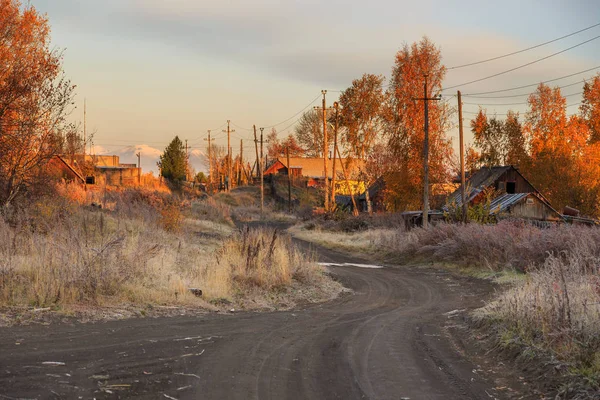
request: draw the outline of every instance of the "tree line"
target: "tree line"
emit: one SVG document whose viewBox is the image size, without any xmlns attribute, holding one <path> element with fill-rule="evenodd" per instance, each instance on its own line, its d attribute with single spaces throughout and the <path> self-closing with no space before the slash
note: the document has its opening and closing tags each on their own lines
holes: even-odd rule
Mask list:
<svg viewBox="0 0 600 400">
<path fill-rule="evenodd" d="M 578 208 L 586 215 L 600 217 L 600 74 L 583 83 L 583 99 L 576 115 L 568 116 L 566 100 L 558 87 L 553 88 L 542 83 L 527 99 L 528 110 L 522 117 L 517 111 L 508 111 L 503 119 L 482 107 L 470 123 L 475 142 L 466 151 L 467 168 L 470 173 L 484 166 L 513 165 L 519 168 L 538 190 L 560 211 L 566 206 Z M 367 74 L 354 80 L 349 88 L 342 91 L 339 101 L 340 146 L 345 156 L 365 160 L 362 176 L 369 185 L 382 176 L 386 182 L 385 199 L 387 209 L 396 211 L 413 210 L 422 208 L 424 125 L 424 103 L 415 99 L 424 97 L 424 74 L 428 76 L 427 92 L 429 97 L 441 94 L 446 73 L 440 49 L 426 37 L 415 44 L 405 44 L 395 57 L 389 82 L 381 75 Z M 456 106 L 445 101 L 429 102 L 430 160 L 430 180 L 431 184 L 451 182 L 458 175 L 459 165 L 448 133 L 457 117 Z M 298 154 L 314 157 L 323 157 L 322 113 L 310 110 L 303 114 L 293 133 L 283 141 L 275 141 L 270 156 L 278 155 L 289 145 Z M 334 113 L 330 111 L 326 114 L 330 132 L 334 124 Z"/>
</svg>

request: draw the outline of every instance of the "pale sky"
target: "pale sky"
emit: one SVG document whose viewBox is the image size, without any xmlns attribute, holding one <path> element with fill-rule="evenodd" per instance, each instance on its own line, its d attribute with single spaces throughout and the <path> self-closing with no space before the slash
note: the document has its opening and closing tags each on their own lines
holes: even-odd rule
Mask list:
<svg viewBox="0 0 600 400">
<path fill-rule="evenodd" d="M 292 117 L 319 95 L 322 88 L 329 90 L 328 102 L 334 102 L 340 91 L 364 73 L 390 74 L 395 54 L 404 43 L 411 43 L 426 35 L 441 48 L 446 67 L 467 63 L 515 51 L 565 35 L 600 22 L 600 6 L 593 0 L 418 1 L 378 0 L 301 0 L 30 0 L 31 4 L 49 16 L 54 46 L 66 49 L 64 66 L 67 76 L 78 86 L 77 106 L 71 118 L 83 120 L 83 98 L 88 100 L 88 130 L 96 130 L 95 144 L 114 150 L 129 145 L 144 144 L 163 149 L 176 134 L 202 149 L 208 129 L 217 129 L 218 144 L 225 144 L 221 128 L 228 118 L 233 124 L 232 146 L 237 153 L 240 137 L 245 140 L 245 151 L 254 151 L 247 128 L 273 125 Z M 600 43 L 598 39 L 555 57 L 505 75 L 460 88 L 464 93 L 501 89 L 538 82 L 600 66 Z M 447 72 L 446 87 L 489 75 L 538 59 L 600 35 L 600 26 L 577 35 L 534 50 L 493 62 Z M 592 77 L 598 69 L 554 83 L 561 86 Z M 527 89 L 506 94 L 524 94 L 519 98 L 478 101 L 508 103 L 525 102 Z M 292 130 L 296 118 L 277 126 L 281 136 Z M 524 112 L 526 105 L 495 107 L 499 114 L 511 109 Z M 581 92 L 582 84 L 563 89 L 565 95 Z M 569 105 L 579 103 L 580 95 L 567 97 Z M 477 105 L 465 105 L 465 112 L 477 112 Z M 568 113 L 577 112 L 577 106 L 571 106 Z M 466 104 L 477 100 L 464 98 Z"/>
</svg>

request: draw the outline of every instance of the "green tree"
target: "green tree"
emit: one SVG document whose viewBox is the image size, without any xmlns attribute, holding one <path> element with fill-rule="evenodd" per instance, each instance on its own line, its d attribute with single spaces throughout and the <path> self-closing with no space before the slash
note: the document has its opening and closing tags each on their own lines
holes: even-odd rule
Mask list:
<svg viewBox="0 0 600 400">
<path fill-rule="evenodd" d="M 186 155 L 184 145 L 177 135 L 167 147 L 160 157 L 160 161 L 157 163 L 163 177 L 174 183 L 181 183 L 186 177 Z"/>
</svg>

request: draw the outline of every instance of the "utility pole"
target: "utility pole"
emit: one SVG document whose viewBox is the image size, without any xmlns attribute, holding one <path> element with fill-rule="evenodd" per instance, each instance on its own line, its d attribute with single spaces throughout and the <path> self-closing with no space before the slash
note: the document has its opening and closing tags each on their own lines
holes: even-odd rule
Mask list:
<svg viewBox="0 0 600 400">
<path fill-rule="evenodd" d="M 227 182 L 227 192 L 231 191 L 230 190 L 231 182 L 232 167 L 231 156 L 231 151 L 230 134 L 235 132 L 235 130 L 231 130 L 230 127 L 230 120 L 227 120 L 227 130 L 222 131 L 227 133 L 228 142 L 227 147 L 228 151 L 227 164 L 227 174 L 226 178 Z"/>
<path fill-rule="evenodd" d="M 86 100 L 84 97 L 84 127 L 83 131 L 84 135 L 83 157 L 83 163 L 85 163 L 85 159 L 87 142 L 87 131 L 86 127 L 87 109 Z"/>
<path fill-rule="evenodd" d="M 186 162 L 185 169 L 185 177 L 187 183 L 189 180 L 189 160 L 188 145 L 188 141 L 186 138 L 185 143 Z"/>
<path fill-rule="evenodd" d="M 288 210 L 291 215 L 292 209 L 291 186 L 291 167 L 290 163 L 289 146 L 287 146 L 286 149 L 287 162 L 288 178 Z"/>
<path fill-rule="evenodd" d="M 331 196 L 332 208 L 336 206 L 336 186 L 335 188 L 336 180 L 336 165 L 338 145 L 338 123 L 339 103 L 334 101 L 335 117 L 334 143 L 333 165 L 332 176 L 331 192 Z"/>
<path fill-rule="evenodd" d="M 257 138 L 256 125 L 253 125 L 254 137 L 255 148 L 256 156 L 256 160 L 257 174 L 260 173 L 259 167 L 258 166 L 259 162 L 258 149 L 258 142 Z"/>
<path fill-rule="evenodd" d="M 322 105 L 323 137 L 323 149 L 324 171 L 324 187 L 325 193 L 324 208 L 326 212 L 329 211 L 329 191 L 328 166 L 328 148 L 327 123 L 327 115 L 326 98 L 327 90 L 322 90 L 323 99 L 322 100 Z M 319 110 L 319 107 L 315 107 L 315 110 Z"/>
<path fill-rule="evenodd" d="M 213 175 L 212 162 L 211 149 L 212 147 L 211 130 L 208 130 L 208 136 L 207 140 L 206 138 L 203 140 L 207 141 L 208 145 L 208 149 L 209 169 L 209 191 L 212 195 L 213 185 Z"/>
<path fill-rule="evenodd" d="M 263 133 L 264 129 L 262 126 L 260 129 L 261 133 L 260 138 L 260 166 L 259 170 L 260 174 L 261 190 L 261 216 L 263 215 L 264 207 L 264 181 L 263 160 Z"/>
<path fill-rule="evenodd" d="M 326 96 L 327 91 L 322 89 L 323 99 L 323 135 L 323 142 L 324 140 L 323 149 L 324 166 L 325 192 L 325 200 L 324 207 L 326 212 L 329 211 L 329 184 L 327 166 L 328 161 L 327 156 L 328 158 L 327 121 Z"/>
<path fill-rule="evenodd" d="M 459 135 L 460 157 L 461 189 L 462 216 L 463 223 L 467 223 L 468 213 L 468 205 L 466 199 L 466 189 L 465 166 L 464 141 L 463 130 L 462 104 L 461 91 L 457 91 L 458 102 L 459 124 Z"/>
<path fill-rule="evenodd" d="M 141 154 L 139 151 L 136 155 L 138 159 L 138 184 L 141 185 Z"/>
<path fill-rule="evenodd" d="M 428 75 L 424 73 L 424 97 L 413 99 L 416 100 L 420 100 L 424 101 L 424 153 L 423 161 L 424 169 L 424 179 L 423 186 L 424 184 L 423 199 L 423 228 L 428 228 L 429 222 L 429 161 L 428 163 L 429 155 L 429 128 L 428 113 L 429 115 L 428 104 L 429 101 L 438 101 L 441 99 L 441 95 L 431 98 L 428 97 L 427 79 Z"/>
<path fill-rule="evenodd" d="M 243 139 L 240 139 L 240 156 L 238 172 L 238 186 L 241 186 L 242 179 L 243 159 Z"/>
</svg>

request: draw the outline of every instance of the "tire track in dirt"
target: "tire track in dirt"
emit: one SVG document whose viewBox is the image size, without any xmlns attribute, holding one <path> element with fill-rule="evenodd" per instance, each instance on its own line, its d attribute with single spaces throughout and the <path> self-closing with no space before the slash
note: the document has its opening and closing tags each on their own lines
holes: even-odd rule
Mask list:
<svg viewBox="0 0 600 400">
<path fill-rule="evenodd" d="M 461 293 L 473 291 L 472 283 L 460 281 L 460 287 L 450 287 L 436 272 L 403 268 L 365 269 L 348 266 L 330 268 L 331 273 L 355 292 L 325 304 L 313 305 L 295 311 L 270 313 L 208 314 L 204 316 L 140 319 L 91 324 L 32 326 L 0 329 L 0 395 L 9 397 L 46 398 L 56 396 L 67 398 L 162 398 L 166 395 L 179 399 L 365 399 L 489 399 L 486 391 L 491 385 L 471 371 L 476 368 L 449 345 L 443 333 L 447 318 L 444 313 L 454 309 L 468 307 Z M 350 257 L 313 246 L 320 260 L 326 262 L 361 262 Z M 60 361 L 66 365 L 46 366 L 43 361 Z M 310 247 L 305 243 L 296 242 L 304 248 Z M 471 297 L 471 305 L 479 303 Z"/>
</svg>

